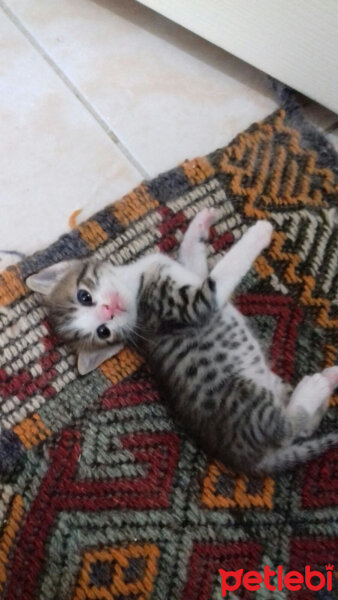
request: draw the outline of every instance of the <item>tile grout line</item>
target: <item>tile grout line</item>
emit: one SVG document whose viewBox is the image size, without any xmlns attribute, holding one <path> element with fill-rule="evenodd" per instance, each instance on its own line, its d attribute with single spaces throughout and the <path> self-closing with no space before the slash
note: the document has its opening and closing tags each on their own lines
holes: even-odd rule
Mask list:
<svg viewBox="0 0 338 600">
<path fill-rule="evenodd" d="M 150 178 L 150 175 L 131 153 L 121 141 L 98 111 L 91 105 L 84 95 L 62 70 L 44 48 L 40 44 L 15 14 L 11 10 L 3 0 L 0 0 L 0 6 L 3 11 L 11 21 L 20 31 L 30 43 L 38 52 L 67 87 L 96 121 L 118 148 L 125 157 L 137 170 L 144 178 Z"/>
</svg>

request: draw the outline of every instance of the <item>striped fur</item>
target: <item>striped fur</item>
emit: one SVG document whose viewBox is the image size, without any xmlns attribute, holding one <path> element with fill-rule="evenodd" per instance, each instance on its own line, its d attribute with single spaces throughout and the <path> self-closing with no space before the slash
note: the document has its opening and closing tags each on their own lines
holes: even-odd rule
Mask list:
<svg viewBox="0 0 338 600">
<path fill-rule="evenodd" d="M 159 268 L 142 277 L 138 298 L 138 313 L 137 330 L 143 333 L 142 337 L 136 336 L 129 339 L 146 358 L 174 417 L 207 453 L 234 470 L 248 473 L 258 471 L 268 472 L 291 466 L 300 460 L 305 460 L 329 445 L 338 441 L 338 436 L 332 435 L 325 440 L 301 442 L 291 446 L 291 442 L 305 425 L 307 421 L 306 413 L 298 414 L 297 419 L 292 418 L 285 408 L 285 400 L 290 390 L 270 371 L 263 354 L 239 312 L 229 302 L 220 311 L 217 306 L 214 281 L 209 276 L 200 288 L 186 285 L 180 287 L 165 273 L 165 269 Z M 262 385 L 270 380 L 270 385 Z"/>
</svg>

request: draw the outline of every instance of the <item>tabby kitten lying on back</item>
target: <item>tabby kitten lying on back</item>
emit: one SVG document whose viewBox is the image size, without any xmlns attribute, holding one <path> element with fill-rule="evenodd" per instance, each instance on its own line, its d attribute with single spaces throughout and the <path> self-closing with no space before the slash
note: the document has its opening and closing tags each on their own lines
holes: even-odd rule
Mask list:
<svg viewBox="0 0 338 600">
<path fill-rule="evenodd" d="M 88 373 L 127 344 L 134 346 L 145 357 L 174 416 L 206 452 L 234 470 L 247 473 L 272 471 L 292 466 L 317 454 L 332 444 L 338 443 L 338 432 L 317 439 L 305 440 L 317 427 L 327 407 L 330 394 L 338 383 L 338 367 L 333 367 L 302 379 L 293 391 L 269 368 L 261 349 L 242 316 L 229 301 L 231 294 L 258 255 L 270 242 L 273 227 L 267 222 L 261 221 L 250 227 L 238 242 L 219 261 L 208 275 L 204 244 L 215 216 L 212 210 L 204 209 L 192 221 L 184 236 L 179 253 L 179 263 L 162 254 L 149 255 L 132 264 L 116 267 L 107 262 L 77 260 L 56 264 L 27 279 L 29 288 L 46 295 L 51 317 L 59 336 L 75 345 L 78 353 L 78 369 L 81 374 Z"/>
</svg>

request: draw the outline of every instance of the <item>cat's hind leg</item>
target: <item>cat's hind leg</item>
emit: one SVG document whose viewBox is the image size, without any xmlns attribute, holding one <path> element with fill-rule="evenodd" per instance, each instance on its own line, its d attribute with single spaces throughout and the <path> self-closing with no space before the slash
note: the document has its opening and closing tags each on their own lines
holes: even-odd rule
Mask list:
<svg viewBox="0 0 338 600">
<path fill-rule="evenodd" d="M 338 366 L 326 369 L 320 373 L 304 377 L 298 384 L 291 395 L 290 400 L 286 408 L 287 415 L 293 423 L 294 435 L 300 437 L 308 437 L 315 431 L 319 424 L 328 407 L 329 399 L 331 394 L 338 385 Z"/>
<path fill-rule="evenodd" d="M 205 244 L 204 242 L 208 240 L 211 225 L 214 223 L 217 217 L 217 210 L 210 208 L 205 208 L 194 217 L 185 233 L 179 249 L 179 262 L 189 270 L 197 274 L 203 279 L 207 278 L 208 270 Z"/>
<path fill-rule="evenodd" d="M 304 377 L 295 388 L 285 409 L 285 414 L 287 427 L 285 427 L 286 435 L 282 443 L 270 448 L 257 466 L 257 472 L 271 473 L 285 469 L 291 468 L 298 463 L 314 458 L 332 446 L 338 444 L 338 433 L 334 432 L 310 439 L 302 439 L 311 435 L 318 425 L 328 405 L 330 395 L 338 385 L 338 366 L 326 369 L 320 373 Z"/>
</svg>

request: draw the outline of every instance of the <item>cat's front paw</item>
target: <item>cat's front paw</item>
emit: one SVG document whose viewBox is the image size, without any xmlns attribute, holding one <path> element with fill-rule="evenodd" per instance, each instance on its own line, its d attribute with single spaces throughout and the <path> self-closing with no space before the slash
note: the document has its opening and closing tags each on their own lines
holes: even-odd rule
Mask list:
<svg viewBox="0 0 338 600">
<path fill-rule="evenodd" d="M 273 231 L 273 227 L 269 221 L 261 220 L 251 227 L 249 231 L 250 235 L 258 248 L 263 249 L 270 245 Z"/>
<path fill-rule="evenodd" d="M 208 238 L 211 225 L 217 220 L 218 214 L 216 209 L 206 207 L 199 212 L 194 218 L 190 226 L 191 235 L 195 237 L 198 241 L 206 241 Z"/>
</svg>

